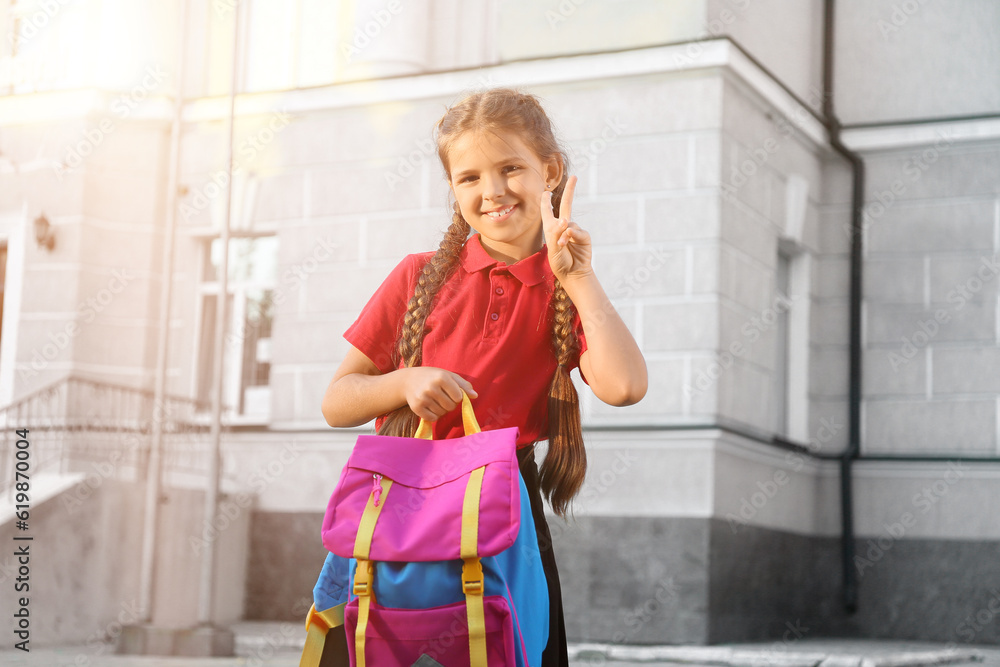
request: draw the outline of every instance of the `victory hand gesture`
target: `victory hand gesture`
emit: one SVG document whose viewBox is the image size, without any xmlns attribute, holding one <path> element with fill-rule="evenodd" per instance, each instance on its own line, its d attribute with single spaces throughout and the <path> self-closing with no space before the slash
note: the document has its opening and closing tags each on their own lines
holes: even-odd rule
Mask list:
<svg viewBox="0 0 1000 667">
<path fill-rule="evenodd" d="M 542 194 L 540 203 L 544 236 L 547 247 L 549 263 L 555 275 L 562 283 L 592 274 L 591 260 L 592 252 L 590 234 L 571 221 L 572 201 L 578 178 L 574 175 L 569 177 L 560 202 L 560 218 L 554 216 L 552 204 L 552 192 L 547 191 Z"/>
</svg>

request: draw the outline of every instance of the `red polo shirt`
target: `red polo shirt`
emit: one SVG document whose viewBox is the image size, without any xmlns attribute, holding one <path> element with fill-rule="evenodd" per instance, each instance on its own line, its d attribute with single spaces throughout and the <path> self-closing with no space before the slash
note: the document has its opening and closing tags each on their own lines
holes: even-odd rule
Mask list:
<svg viewBox="0 0 1000 667">
<path fill-rule="evenodd" d="M 489 256 L 474 233 L 462 249 L 459 266 L 439 292 L 426 322 L 421 365 L 446 369 L 465 377 L 479 395 L 472 402 L 482 430 L 516 426 L 520 429 L 519 446 L 548 438 L 547 394 L 557 364 L 552 344 L 552 310 L 550 302 L 554 279 L 545 249 L 509 266 Z M 417 276 L 433 252 L 407 255 L 390 273 L 343 336 L 370 359 L 383 374 L 393 370 L 391 356 L 408 301 L 413 294 Z M 455 410 L 434 422 L 435 439 L 452 438 L 464 435 L 460 410 Z M 582 349 L 570 360 L 570 369 L 579 365 L 579 354 L 587 349 L 579 316 L 574 321 Z"/>
</svg>

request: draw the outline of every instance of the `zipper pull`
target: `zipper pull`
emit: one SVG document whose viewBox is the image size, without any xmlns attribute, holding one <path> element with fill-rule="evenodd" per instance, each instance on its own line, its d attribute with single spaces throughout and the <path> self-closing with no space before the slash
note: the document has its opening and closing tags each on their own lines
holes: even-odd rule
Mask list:
<svg viewBox="0 0 1000 667">
<path fill-rule="evenodd" d="M 373 503 L 374 507 L 378 507 L 380 503 L 380 497 L 382 492 L 381 481 L 383 476 L 375 472 L 373 475 L 373 487 L 372 491 L 374 499 Z"/>
</svg>

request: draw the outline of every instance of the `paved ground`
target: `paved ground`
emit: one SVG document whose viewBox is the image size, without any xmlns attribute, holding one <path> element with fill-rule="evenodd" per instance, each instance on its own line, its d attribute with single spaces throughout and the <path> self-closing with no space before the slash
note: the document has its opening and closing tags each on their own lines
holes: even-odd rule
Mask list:
<svg viewBox="0 0 1000 667">
<path fill-rule="evenodd" d="M 840 640 L 802 640 L 791 646 L 773 642 L 757 644 L 734 644 L 715 646 L 633 646 L 590 644 L 571 645 L 571 663 L 574 667 L 605 666 L 611 667 L 698 667 L 702 666 L 761 667 L 910 667 L 947 664 L 956 667 L 1000 667 L 1000 647 L 963 645 L 954 647 L 931 643 Z M 15 650 L 0 650 L 0 666 L 75 667 L 298 667 L 302 635 L 298 624 L 249 623 L 237 625 L 237 658 L 179 658 L 115 655 L 113 645 L 97 645 L 36 649 L 28 653 Z"/>
</svg>

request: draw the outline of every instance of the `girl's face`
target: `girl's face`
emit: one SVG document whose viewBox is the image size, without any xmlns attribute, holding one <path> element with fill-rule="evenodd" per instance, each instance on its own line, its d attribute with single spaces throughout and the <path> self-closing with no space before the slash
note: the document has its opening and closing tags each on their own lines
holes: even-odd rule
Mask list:
<svg viewBox="0 0 1000 667">
<path fill-rule="evenodd" d="M 544 163 L 516 134 L 509 132 L 489 133 L 467 132 L 456 140 L 448 156 L 451 170 L 449 183 L 464 218 L 480 234 L 483 247 L 493 258 L 508 263 L 516 262 L 540 250 L 543 244 L 540 199 L 547 185 L 556 186 L 562 178 L 562 167 L 557 158 Z"/>
</svg>

